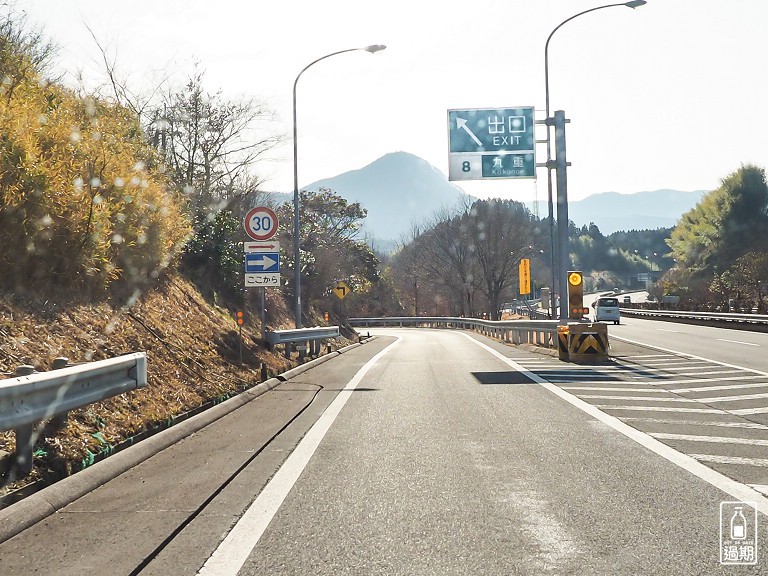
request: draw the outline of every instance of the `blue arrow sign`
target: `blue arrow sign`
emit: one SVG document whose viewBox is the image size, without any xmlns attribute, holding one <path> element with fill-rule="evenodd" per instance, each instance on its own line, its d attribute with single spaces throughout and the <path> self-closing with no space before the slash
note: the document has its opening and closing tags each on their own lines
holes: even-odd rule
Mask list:
<svg viewBox="0 0 768 576">
<path fill-rule="evenodd" d="M 279 252 L 254 252 L 254 253 L 245 253 L 245 273 L 256 273 L 279 272 Z"/>
</svg>

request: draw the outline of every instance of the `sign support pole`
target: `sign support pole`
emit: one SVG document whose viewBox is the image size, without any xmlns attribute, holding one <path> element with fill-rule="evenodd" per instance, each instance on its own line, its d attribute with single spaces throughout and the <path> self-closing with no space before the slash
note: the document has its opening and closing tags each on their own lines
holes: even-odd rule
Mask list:
<svg viewBox="0 0 768 576">
<path fill-rule="evenodd" d="M 265 294 L 265 290 L 264 286 L 259 288 L 260 304 L 260 309 L 261 331 L 261 337 L 262 343 L 265 339 L 265 333 L 266 313 Z"/>
<path fill-rule="evenodd" d="M 567 272 L 570 266 L 569 259 L 569 229 L 566 168 L 568 164 L 566 160 L 566 149 L 565 128 L 566 120 L 564 111 L 560 110 L 554 113 L 556 159 L 557 209 L 557 216 L 559 255 L 559 265 L 560 323 L 566 323 L 569 316 Z"/>
</svg>

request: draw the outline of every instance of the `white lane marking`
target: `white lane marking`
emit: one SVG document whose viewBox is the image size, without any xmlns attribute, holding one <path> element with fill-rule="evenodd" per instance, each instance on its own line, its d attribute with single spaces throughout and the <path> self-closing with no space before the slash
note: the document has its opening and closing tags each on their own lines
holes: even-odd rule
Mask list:
<svg viewBox="0 0 768 576">
<path fill-rule="evenodd" d="M 708 397 L 696 398 L 697 401 L 708 403 L 711 402 L 733 402 L 737 401 L 746 400 L 768 398 L 768 393 L 759 393 L 757 394 L 750 394 L 734 396 Z"/>
<path fill-rule="evenodd" d="M 768 467 L 768 459 L 723 456 L 717 455 L 695 454 L 689 455 L 699 461 L 723 464 L 740 465 L 746 465 L 760 467 Z M 763 502 L 758 501 L 758 510 L 764 513 L 762 508 Z M 760 498 L 768 503 L 768 500 L 761 493 Z M 746 489 L 750 485 L 743 485 Z"/>
<path fill-rule="evenodd" d="M 593 395 L 583 395 L 579 394 L 578 397 L 584 399 L 615 400 L 627 400 L 661 402 L 672 402 L 695 403 L 700 401 L 693 399 L 672 397 L 668 396 L 660 397 L 626 396 Z"/>
<path fill-rule="evenodd" d="M 625 422 L 630 421 L 641 423 L 669 425 L 678 425 L 706 427 L 713 426 L 717 427 L 738 428 L 755 429 L 768 430 L 768 426 L 752 422 L 732 422 L 710 421 L 703 421 L 679 419 L 645 418 L 641 417 L 624 417 L 620 419 Z"/>
<path fill-rule="evenodd" d="M 636 355 L 625 357 L 628 358 L 644 358 L 642 359 L 651 358 L 666 358 L 671 359 L 676 357 L 672 355 L 662 354 L 656 354 L 654 355 Z"/>
<path fill-rule="evenodd" d="M 730 390 L 735 389 L 768 387 L 768 382 L 759 382 L 755 383 L 737 384 L 730 385 L 710 386 L 691 388 L 682 388 L 672 390 L 676 393 L 685 393 L 707 391 Z"/>
<path fill-rule="evenodd" d="M 676 376 L 705 376 L 721 374 L 731 374 L 735 377 L 740 377 L 740 371 L 735 369 L 727 368 L 722 368 L 722 369 L 703 371 L 695 371 L 691 372 L 687 371 L 681 371 L 679 372 L 670 370 L 670 372 Z"/>
<path fill-rule="evenodd" d="M 679 380 L 663 380 L 659 382 L 665 385 L 680 384 L 691 384 L 708 382 L 729 381 L 733 381 L 735 377 L 733 376 L 726 377 L 698 378 L 683 379 Z M 765 375 L 737 375 L 739 380 L 744 380 L 748 379 L 752 380 L 765 378 Z"/>
<path fill-rule="evenodd" d="M 764 514 L 768 514 L 768 498 L 748 486 L 715 471 L 693 458 L 676 450 L 623 422 L 617 418 L 603 412 L 599 409 L 529 371 L 497 351 L 467 334 L 462 333 L 463 336 L 478 346 L 486 350 L 500 360 L 572 405 L 669 461 L 740 501 L 755 501 L 756 508 Z M 713 412 L 724 413 L 722 410 Z"/>
<path fill-rule="evenodd" d="M 663 329 L 659 328 L 656 330 L 671 333 L 680 333 L 680 331 L 675 330 Z"/>
<path fill-rule="evenodd" d="M 749 343 L 741 341 L 732 340 L 726 339 L 718 339 L 720 338 L 716 339 L 719 341 L 732 343 L 736 343 L 738 344 L 751 346 L 760 347 L 760 345 L 759 344 Z"/>
<path fill-rule="evenodd" d="M 768 485 L 754 484 L 750 484 L 749 486 L 756 490 L 768 495 Z"/>
<path fill-rule="evenodd" d="M 653 376 L 648 380 L 637 382 L 653 386 L 665 386 L 681 384 L 693 384 L 710 382 L 733 381 L 736 376 L 705 378 L 694 378 L 675 380 L 667 380 L 662 377 Z M 623 381 L 612 378 L 613 379 L 595 380 L 590 380 L 588 384 L 631 384 L 635 382 Z M 738 379 L 742 380 L 751 379 L 763 379 L 766 377 L 759 375 L 748 375 L 750 376 L 737 375 Z M 544 374 L 547 376 L 555 378 L 553 374 Z"/>
<path fill-rule="evenodd" d="M 768 413 L 768 407 L 761 407 L 757 408 L 738 409 L 730 410 L 731 413 L 738 415 L 745 415 L 764 414 Z"/>
<path fill-rule="evenodd" d="M 315 451 L 356 387 L 371 368 L 397 344 L 401 342 L 402 337 L 396 336 L 396 340 L 378 353 L 365 364 L 344 387 L 311 428 L 218 547 L 208 559 L 197 574 L 201 576 L 236 576 L 261 537 L 284 500 L 305 468 Z"/>
<path fill-rule="evenodd" d="M 693 359 L 738 369 L 755 374 L 759 374 L 768 377 L 768 372 L 752 369 L 715 360 L 705 358 L 695 355 L 679 352 L 653 345 L 643 343 L 614 335 L 612 338 L 629 343 L 648 347 L 665 352 Z"/>
<path fill-rule="evenodd" d="M 668 433 L 657 433 L 649 432 L 648 434 L 653 437 L 658 439 L 675 440 L 681 440 L 694 442 L 718 443 L 763 446 L 768 446 L 768 440 L 762 439 L 753 439 L 733 437 L 704 436 L 700 435 L 692 435 Z"/>
<path fill-rule="evenodd" d="M 726 412 L 728 411 L 712 408 L 690 408 L 668 407 L 638 406 L 606 405 L 596 404 L 595 407 L 603 410 L 624 411 L 647 411 L 670 412 L 690 413 L 713 414 L 725 414 L 734 413 L 735 411 Z"/>
<path fill-rule="evenodd" d="M 676 361 L 672 358 L 668 359 L 662 360 L 650 360 L 644 361 L 642 365 L 636 369 L 645 370 L 660 370 L 664 368 L 656 368 L 656 366 L 660 366 L 665 367 L 670 365 L 670 362 L 674 362 L 673 366 L 686 368 L 703 367 L 707 366 L 708 362 L 702 362 L 697 360 L 693 361 Z"/>
<path fill-rule="evenodd" d="M 577 386 L 562 386 L 563 389 L 574 391 L 596 391 L 619 392 L 651 393 L 670 392 L 662 388 L 653 388 L 649 389 L 645 388 L 640 389 L 638 388 L 612 387 Z"/>
</svg>

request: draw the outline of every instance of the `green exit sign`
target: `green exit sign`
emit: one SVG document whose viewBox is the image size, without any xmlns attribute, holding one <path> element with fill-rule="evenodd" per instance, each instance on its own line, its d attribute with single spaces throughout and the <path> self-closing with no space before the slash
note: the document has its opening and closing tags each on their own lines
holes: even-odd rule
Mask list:
<svg viewBox="0 0 768 576">
<path fill-rule="evenodd" d="M 461 180 L 507 178 L 535 178 L 535 143 L 534 128 L 535 124 L 534 107 L 516 107 L 512 108 L 448 110 L 449 132 L 449 180 Z"/>
</svg>

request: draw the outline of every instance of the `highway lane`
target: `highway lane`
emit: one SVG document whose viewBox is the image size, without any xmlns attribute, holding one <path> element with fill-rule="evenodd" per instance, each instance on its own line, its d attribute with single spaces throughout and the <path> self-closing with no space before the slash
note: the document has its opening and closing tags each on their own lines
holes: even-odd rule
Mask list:
<svg viewBox="0 0 768 576">
<path fill-rule="evenodd" d="M 484 348 L 475 345 L 457 332 L 420 330 L 375 330 L 403 340 L 370 374 L 367 385 L 378 390 L 377 394 L 351 396 L 345 412 L 334 425 L 244 565 L 241 574 L 259 574 L 276 570 L 286 574 L 714 574 L 723 573 L 716 560 L 719 503 L 729 496 L 574 407 L 540 385 L 529 382 Z M 499 344 L 487 344 L 507 357 L 526 359 L 532 356 Z M 322 555 L 308 542 L 324 539 Z"/>
<path fill-rule="evenodd" d="M 449 330 L 370 329 L 379 338 L 289 381 L 287 389 L 300 405 L 319 382 L 324 387 L 307 411 L 222 491 L 179 532 L 172 531 L 174 518 L 194 509 L 256 446 L 248 446 L 244 425 L 259 431 L 258 402 L 251 403 L 239 423 L 227 420 L 186 440 L 180 450 L 169 450 L 75 503 L 48 521 L 0 545 L 3 574 L 126 574 L 163 540 L 169 543 L 139 574 L 481 574 L 559 575 L 620 574 L 733 574 L 735 569 L 719 566 L 720 502 L 734 500 L 734 494 L 754 496 L 767 511 L 767 500 L 679 454 L 584 403 L 534 374 L 517 372 L 516 363 L 545 366 L 547 375 L 570 365 L 478 336 Z M 765 537 L 759 542 L 759 565 L 741 568 L 738 573 L 764 573 L 768 551 Z M 208 444 L 237 430 L 235 451 L 212 450 Z M 205 469 L 195 471 L 190 454 L 204 450 Z M 266 414 L 282 406 L 277 392 Z M 151 483 L 141 502 L 141 482 Z M 590 378 L 575 376 L 570 381 L 586 384 Z M 177 469 L 172 482 L 160 475 Z"/>
<path fill-rule="evenodd" d="M 647 345 L 656 346 L 681 353 L 694 355 L 768 373 L 768 333 L 710 327 L 664 321 L 651 320 L 622 316 L 621 325 L 609 325 L 609 337 L 622 338 Z"/>
</svg>

